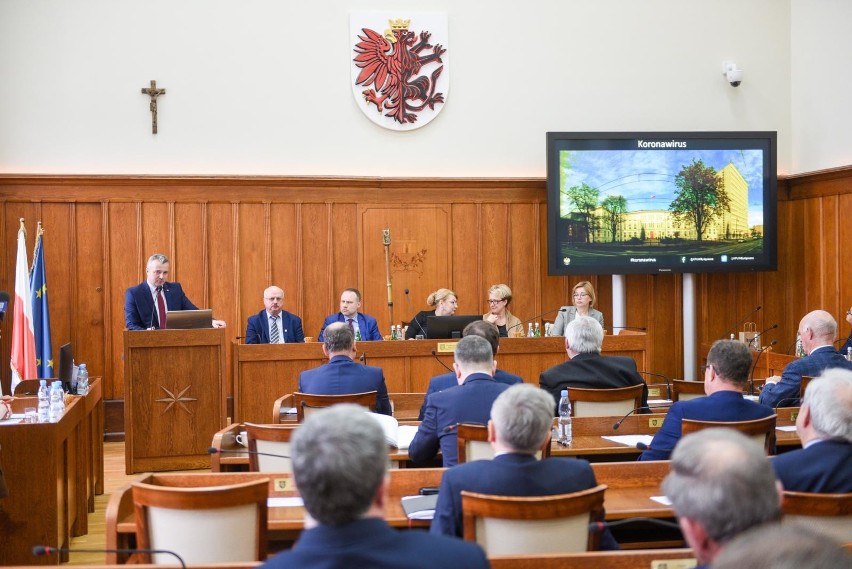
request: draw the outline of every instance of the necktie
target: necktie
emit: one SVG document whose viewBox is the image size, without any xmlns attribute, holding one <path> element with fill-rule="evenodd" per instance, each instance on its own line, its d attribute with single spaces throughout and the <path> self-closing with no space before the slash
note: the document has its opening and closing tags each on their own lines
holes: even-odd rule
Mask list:
<svg viewBox="0 0 852 569">
<path fill-rule="evenodd" d="M 159 328 L 164 330 L 167 326 L 166 319 L 166 308 L 165 303 L 162 292 L 162 287 L 158 287 L 157 296 L 157 304 L 158 314 Z"/>
<path fill-rule="evenodd" d="M 278 316 L 271 316 L 272 321 L 270 331 L 270 343 L 275 344 L 280 343 L 279 329 L 277 323 Z"/>
<path fill-rule="evenodd" d="M 347 321 L 349 327 L 353 332 L 354 334 L 354 329 L 353 320 L 352 318 L 348 318 Z"/>
</svg>

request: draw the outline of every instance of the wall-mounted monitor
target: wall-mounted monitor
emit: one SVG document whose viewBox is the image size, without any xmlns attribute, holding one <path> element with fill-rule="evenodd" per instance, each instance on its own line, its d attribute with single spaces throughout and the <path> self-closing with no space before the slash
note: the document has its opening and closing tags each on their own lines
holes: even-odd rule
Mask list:
<svg viewBox="0 0 852 569">
<path fill-rule="evenodd" d="M 548 272 L 552 275 L 773 271 L 777 269 L 777 132 L 635 132 L 551 133 L 547 133 L 548 243 Z"/>
</svg>

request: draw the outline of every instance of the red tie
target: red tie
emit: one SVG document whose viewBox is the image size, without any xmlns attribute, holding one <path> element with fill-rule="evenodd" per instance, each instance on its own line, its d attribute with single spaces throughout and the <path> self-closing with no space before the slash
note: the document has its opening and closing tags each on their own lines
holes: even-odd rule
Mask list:
<svg viewBox="0 0 852 569">
<path fill-rule="evenodd" d="M 158 315 L 159 325 L 159 329 L 166 329 L 166 308 L 164 299 L 162 294 L 162 290 L 163 289 L 159 288 L 157 294 Z"/>
<path fill-rule="evenodd" d="M 353 318 L 348 318 L 347 320 L 349 328 L 354 332 Z"/>
</svg>

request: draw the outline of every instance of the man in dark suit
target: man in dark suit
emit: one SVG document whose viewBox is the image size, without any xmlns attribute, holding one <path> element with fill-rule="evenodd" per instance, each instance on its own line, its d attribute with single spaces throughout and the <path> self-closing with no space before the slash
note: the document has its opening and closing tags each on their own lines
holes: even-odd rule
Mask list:
<svg viewBox="0 0 852 569">
<path fill-rule="evenodd" d="M 284 291 L 276 286 L 271 286 L 264 290 L 263 298 L 265 309 L 248 318 L 245 340 L 246 344 L 291 343 L 304 342 L 304 337 L 301 320 L 298 316 L 283 310 Z M 274 335 L 275 341 L 271 341 Z"/>
<path fill-rule="evenodd" d="M 454 355 L 454 370 L 459 385 L 427 396 L 424 417 L 408 449 L 409 456 L 413 461 L 420 462 L 434 458 L 440 448 L 444 467 L 454 466 L 457 462 L 457 434 L 455 430 L 458 423 L 476 423 L 484 425 L 488 423 L 492 404 L 499 394 L 510 387 L 494 380 L 493 374 L 496 367 L 491 346 L 486 340 L 478 336 L 469 335 L 458 342 Z"/>
<path fill-rule="evenodd" d="M 766 379 L 766 383 L 759 396 L 760 403 L 772 407 L 776 407 L 782 404 L 789 406 L 799 406 L 799 395 L 802 376 L 819 376 L 824 369 L 841 368 L 852 370 L 852 362 L 848 361 L 834 349 L 837 327 L 835 319 L 827 312 L 823 310 L 809 312 L 800 322 L 798 332 L 803 347 L 807 356 L 789 363 L 784 369 L 781 376 L 774 376 Z"/>
<path fill-rule="evenodd" d="M 197 310 L 198 308 L 188 299 L 179 283 L 166 281 L 169 271 L 169 262 L 168 257 L 162 254 L 153 254 L 148 260 L 146 268 L 146 281 L 126 290 L 125 301 L 125 313 L 126 329 L 131 330 L 143 330 L 167 328 L 169 323 L 160 321 L 169 310 Z M 212 320 L 213 328 L 224 328 L 226 322 L 219 320 Z M 161 306 L 159 299 L 163 301 Z"/>
<path fill-rule="evenodd" d="M 852 331 L 851 331 L 845 342 L 838 351 L 842 356 L 846 356 L 848 357 L 852 348 Z M 852 325 L 852 308 L 846 311 L 846 322 Z"/>
<path fill-rule="evenodd" d="M 376 412 L 391 416 L 392 411 L 383 372 L 381 368 L 359 364 L 353 361 L 356 354 L 356 346 L 352 330 L 345 323 L 334 323 L 326 328 L 323 349 L 324 354 L 329 358 L 329 362 L 317 368 L 301 372 L 299 379 L 299 391 L 307 394 L 335 395 L 359 393 L 371 391 L 377 391 Z"/>
<path fill-rule="evenodd" d="M 496 326 L 484 320 L 473 322 L 467 325 L 462 332 L 463 337 L 470 335 L 477 335 L 487 340 L 491 344 L 495 359 L 499 349 L 499 332 Z M 427 397 L 433 393 L 441 391 L 459 385 L 453 371 L 449 373 L 438 375 L 431 378 L 419 415 L 419 420 L 422 421 L 425 411 L 425 401 Z M 521 377 L 496 368 L 493 378 L 498 382 L 510 385 L 524 382 Z"/>
<path fill-rule="evenodd" d="M 704 379 L 704 387 L 707 397 L 675 402 L 670 408 L 660 429 L 654 437 L 649 449 L 642 453 L 639 460 L 667 460 L 681 436 L 682 420 L 687 419 L 711 421 L 739 421 L 760 419 L 773 414 L 772 408 L 752 402 L 743 397 L 743 389 L 747 384 L 752 361 L 751 352 L 745 343 L 732 340 L 721 340 L 715 342 L 708 353 Z"/>
<path fill-rule="evenodd" d="M 395 531 L 383 519 L 388 502 L 387 445 L 381 426 L 355 405 L 339 405 L 313 413 L 293 435 L 291 451 L 294 477 L 306 511 L 305 528 L 292 548 L 270 558 L 263 566 L 276 569 L 351 567 L 433 569 L 437 568 L 486 569 L 489 565 L 483 550 L 476 544 L 420 531 Z"/>
<path fill-rule="evenodd" d="M 378 341 L 383 340 L 375 318 L 358 312 L 361 305 L 361 292 L 355 288 L 347 288 L 342 292 L 340 302 L 340 312 L 329 316 L 325 320 L 320 331 L 318 339 L 321 343 L 324 339 L 324 332 L 327 326 L 335 322 L 343 322 L 348 324 L 356 335 L 356 340 L 367 341 Z"/>
<path fill-rule="evenodd" d="M 772 465 L 785 490 L 818 493 L 852 493 L 852 414 L 852 371 L 831 368 L 809 383 L 796 422 L 797 432 L 802 443 L 802 449 L 781 454 L 772 459 Z"/>
<path fill-rule="evenodd" d="M 550 368 L 540 374 L 540 387 L 550 393 L 554 400 L 554 415 L 558 414 L 558 403 L 562 389 L 576 388 L 597 389 L 621 388 L 636 385 L 643 385 L 642 406 L 647 407 L 647 387 L 642 377 L 638 374 L 635 361 L 631 357 L 617 356 L 609 356 L 605 357 L 600 355 L 604 334 L 599 322 L 593 318 L 580 316 L 568 323 L 565 332 L 565 347 L 570 360 Z"/>
<path fill-rule="evenodd" d="M 512 385 L 497 397 L 491 411 L 491 419 L 488 423 L 488 436 L 495 453 L 494 460 L 480 460 L 458 465 L 444 472 L 430 532 L 459 537 L 463 536 L 461 491 L 471 491 L 485 494 L 524 497 L 555 495 L 576 492 L 598 486 L 589 462 L 580 459 L 556 458 L 537 460 L 535 454 L 550 434 L 553 419 L 551 398 L 547 393 L 528 384 Z M 618 546 L 607 529 L 601 539 L 601 549 L 618 549 Z"/>
</svg>

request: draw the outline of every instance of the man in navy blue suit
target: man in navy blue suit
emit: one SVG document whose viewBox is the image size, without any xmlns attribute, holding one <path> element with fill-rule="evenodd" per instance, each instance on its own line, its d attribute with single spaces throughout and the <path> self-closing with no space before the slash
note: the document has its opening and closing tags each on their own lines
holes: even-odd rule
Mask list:
<svg viewBox="0 0 852 569">
<path fill-rule="evenodd" d="M 424 417 L 408 449 L 409 457 L 417 463 L 433 459 L 441 449 L 444 467 L 457 465 L 457 438 L 456 427 L 458 423 L 476 423 L 484 425 L 488 423 L 492 404 L 499 394 L 508 389 L 508 385 L 494 380 L 493 375 L 496 367 L 491 346 L 486 340 L 478 336 L 470 335 L 461 339 L 456 346 L 453 365 L 458 385 L 430 395 L 426 399 Z"/>
<path fill-rule="evenodd" d="M 148 260 L 146 268 L 146 281 L 126 290 L 125 301 L 125 313 L 126 329 L 131 330 L 141 330 L 160 329 L 169 327 L 167 321 L 161 323 L 161 319 L 167 319 L 166 315 L 168 310 L 197 310 L 198 308 L 188 299 L 179 283 L 166 281 L 169 271 L 169 262 L 168 257 L 162 254 L 153 254 Z M 224 328 L 226 322 L 219 320 L 212 320 L 213 328 Z"/>
<path fill-rule="evenodd" d="M 283 310 L 284 292 L 280 287 L 271 286 L 264 290 L 263 298 L 265 309 L 248 318 L 245 340 L 246 344 L 291 343 L 304 342 L 304 337 L 301 319 L 293 314 Z"/>
<path fill-rule="evenodd" d="M 375 318 L 358 312 L 361 305 L 361 292 L 355 288 L 347 288 L 342 292 L 340 302 L 340 312 L 329 316 L 325 320 L 320 331 L 318 339 L 321 343 L 324 339 L 324 332 L 327 326 L 335 322 L 343 322 L 348 324 L 356 335 L 356 340 L 367 341 L 378 341 L 383 340 Z"/>
<path fill-rule="evenodd" d="M 732 340 L 720 340 L 715 342 L 708 353 L 704 374 L 704 387 L 707 397 L 675 402 L 670 408 L 660 429 L 654 437 L 649 449 L 642 453 L 639 460 L 667 460 L 681 436 L 682 420 L 686 419 L 710 421 L 740 421 L 760 419 L 774 414 L 772 408 L 752 402 L 743 397 L 743 390 L 747 384 L 752 361 L 751 352 L 745 343 Z"/>
<path fill-rule="evenodd" d="M 497 327 L 489 322 L 483 320 L 473 322 L 469 324 L 464 328 L 462 336 L 475 335 L 479 336 L 487 340 L 491 344 L 495 359 L 499 349 L 499 332 Z M 425 401 L 427 397 L 433 393 L 447 389 L 458 385 L 454 372 L 450 372 L 432 377 L 431 379 L 420 410 L 419 418 L 422 422 L 425 411 Z M 496 368 L 493 378 L 498 382 L 510 385 L 524 382 L 521 377 Z"/>
<path fill-rule="evenodd" d="M 852 370 L 852 364 L 835 350 L 834 345 L 837 329 L 837 323 L 830 313 L 823 310 L 817 310 L 809 313 L 800 321 L 798 333 L 807 356 L 789 363 L 784 369 L 781 376 L 774 376 L 766 379 L 766 384 L 760 392 L 759 402 L 774 408 L 780 405 L 793 406 L 799 405 L 799 395 L 802 376 L 819 376 L 824 369 L 841 368 Z"/>
<path fill-rule="evenodd" d="M 391 416 L 392 411 L 383 372 L 381 368 L 359 364 L 353 361 L 356 354 L 356 346 L 352 330 L 345 323 L 333 323 L 326 328 L 323 349 L 324 354 L 329 358 L 329 362 L 317 368 L 301 372 L 299 378 L 299 391 L 303 393 L 326 395 L 336 395 L 360 393 L 371 391 L 377 391 L 376 412 Z"/>
<path fill-rule="evenodd" d="M 491 410 L 491 419 L 488 423 L 488 437 L 495 452 L 494 460 L 480 460 L 458 465 L 444 472 L 430 532 L 459 537 L 463 537 L 461 491 L 471 491 L 485 494 L 523 497 L 544 496 L 576 492 L 598 486 L 593 471 L 586 460 L 567 458 L 536 459 L 535 454 L 550 434 L 553 420 L 551 398 L 547 393 L 529 384 L 512 385 L 497 397 Z M 619 549 L 608 528 L 603 535 L 600 544 L 600 549 Z"/>
<path fill-rule="evenodd" d="M 292 548 L 270 558 L 263 567 L 287 569 L 297 567 L 303 569 L 342 567 L 387 569 L 403 567 L 418 569 L 455 568 L 464 569 L 485 569 L 490 566 L 483 551 L 477 544 L 419 531 L 395 531 L 383 520 L 388 501 L 387 444 L 381 427 L 357 406 L 339 405 L 313 413 L 293 435 L 291 451 L 294 478 L 305 507 L 305 528 Z"/>
<path fill-rule="evenodd" d="M 845 342 L 838 351 L 842 355 L 847 357 L 852 349 L 852 331 L 851 331 Z M 852 307 L 846 311 L 846 319 L 847 323 L 852 324 Z"/>
<path fill-rule="evenodd" d="M 809 383 L 796 422 L 797 432 L 802 443 L 802 449 L 781 454 L 772 459 L 772 465 L 785 490 L 818 493 L 848 493 L 852 492 L 852 413 L 852 371 L 831 368 Z"/>
</svg>

